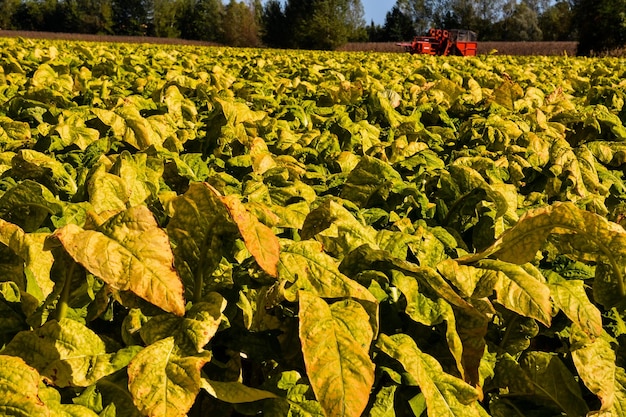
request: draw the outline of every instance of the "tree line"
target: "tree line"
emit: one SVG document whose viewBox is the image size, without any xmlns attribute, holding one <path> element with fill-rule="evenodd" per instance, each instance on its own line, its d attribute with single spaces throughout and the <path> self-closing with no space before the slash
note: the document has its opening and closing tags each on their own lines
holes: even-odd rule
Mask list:
<svg viewBox="0 0 626 417">
<path fill-rule="evenodd" d="M 5 29 L 117 35 L 167 37 L 209 41 L 235 46 L 265 46 L 283 48 L 334 49 L 347 42 L 389 42 L 407 40 L 425 32 L 430 27 L 469 29 L 478 32 L 480 40 L 519 41 L 556 41 L 579 40 L 579 53 L 587 54 L 620 47 L 626 44 L 626 0 L 398 0 L 386 16 L 383 25 L 364 21 L 364 12 L 361 0 L 229 0 L 226 4 L 221 0 L 0 0 L 0 28 Z"/>
</svg>

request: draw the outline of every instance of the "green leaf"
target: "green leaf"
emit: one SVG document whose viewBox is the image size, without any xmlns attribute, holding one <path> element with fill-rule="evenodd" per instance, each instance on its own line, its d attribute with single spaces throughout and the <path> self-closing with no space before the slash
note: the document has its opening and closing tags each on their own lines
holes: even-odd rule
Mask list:
<svg viewBox="0 0 626 417">
<path fill-rule="evenodd" d="M 396 389 L 397 391 L 397 385 L 392 385 L 390 386 L 385 386 L 380 389 L 376 395 L 375 400 L 369 412 L 369 417 L 394 417 L 396 416 L 394 404 Z"/>
<path fill-rule="evenodd" d="M 552 298 L 557 308 L 564 312 L 566 316 L 592 338 L 600 336 L 602 332 L 602 318 L 600 310 L 590 301 L 585 290 L 585 285 L 584 281 L 578 280 L 559 280 L 558 282 L 549 284 Z"/>
<path fill-rule="evenodd" d="M 209 356 L 199 357 L 177 357 L 173 355 L 174 347 L 174 337 L 169 337 L 156 342 L 139 352 L 128 366 L 128 387 L 137 408 L 145 415 L 157 417 L 185 417 L 193 404 L 201 386 L 200 369 L 209 360 Z"/>
<path fill-rule="evenodd" d="M 392 284 L 396 286 L 402 293 L 405 297 L 407 305 L 405 311 L 408 316 L 413 320 L 424 325 L 429 326 L 437 325 L 444 321 L 446 322 L 446 340 L 451 353 L 456 362 L 457 368 L 461 375 L 464 376 L 464 370 L 462 364 L 463 347 L 456 326 L 456 319 L 451 305 L 441 298 L 434 300 L 427 297 L 419 291 L 417 279 L 400 273 L 393 274 Z"/>
<path fill-rule="evenodd" d="M 201 353 L 203 349 L 215 335 L 223 319 L 222 313 L 226 307 L 226 300 L 216 292 L 206 294 L 202 301 L 193 304 L 191 308 L 186 312 L 185 317 L 178 317 L 168 314 L 155 316 L 149 319 L 140 329 L 140 335 L 147 345 L 170 336 L 174 337 L 176 354 L 183 356 Z"/>
<path fill-rule="evenodd" d="M 75 417 L 97 417 L 98 415 L 92 410 L 82 405 L 76 404 L 62 404 L 61 394 L 55 389 L 51 387 L 44 386 L 40 388 L 40 397 L 45 404 L 50 410 L 52 416 Z"/>
<path fill-rule="evenodd" d="M 386 200 L 390 192 L 393 182 L 402 180 L 401 176 L 388 164 L 376 158 L 365 156 L 360 161 L 356 167 L 350 172 L 343 189 L 341 193 L 341 197 L 351 201 L 361 207 L 367 207 L 377 202 L 376 199 L 381 200 Z"/>
<path fill-rule="evenodd" d="M 321 404 L 327 416 L 360 416 L 367 405 L 371 388 L 374 382 L 374 365 L 369 356 L 369 349 L 373 336 L 373 331 L 369 324 L 368 315 L 358 302 L 349 300 L 337 302 L 330 306 L 322 299 L 305 291 L 299 291 L 299 335 L 307 373 L 317 399 Z"/>
<path fill-rule="evenodd" d="M 227 235 L 231 236 L 234 228 L 229 221 L 230 216 L 216 193 L 205 183 L 191 183 L 188 190 L 182 195 L 177 197 L 170 202 L 169 207 L 170 220 L 167 226 L 167 232 L 174 245 L 174 251 L 177 268 L 196 301 L 201 300 L 203 287 L 218 266 L 225 248 Z"/>
<path fill-rule="evenodd" d="M 103 341 L 92 331 L 83 325 L 73 320 L 65 319 L 59 322 L 55 321 L 50 321 L 34 331 L 25 331 L 18 333 L 4 349 L 3 353 L 8 355 L 19 356 L 36 369 L 51 383 L 59 387 L 74 386 L 89 386 L 101 378 L 110 374 L 124 367 L 137 352 L 136 348 L 123 349 L 113 354 L 108 354 Z"/>
<path fill-rule="evenodd" d="M 529 352 L 522 357 L 519 364 L 510 356 L 506 355 L 500 358 L 496 370 L 498 376 L 496 380 L 497 386 L 514 395 L 522 395 L 541 398 L 551 401 L 569 416 L 582 416 L 587 415 L 588 409 L 577 381 L 561 360 L 555 355 L 545 352 Z"/>
<path fill-rule="evenodd" d="M 4 355 L 0 355 L 0 414 L 5 416 L 42 417 L 46 417 L 50 416 L 48 408 L 44 404 L 38 396 L 40 379 L 38 372 L 29 366 L 20 358 Z"/>
<path fill-rule="evenodd" d="M 503 261 L 519 264 L 523 264 L 532 261 L 551 233 L 560 237 L 556 244 L 564 248 L 567 253 L 574 251 L 579 254 L 591 255 L 599 259 L 606 259 L 611 266 L 617 282 L 616 289 L 622 297 L 626 294 L 624 280 L 623 263 L 626 258 L 626 231 L 620 225 L 611 222 L 596 214 L 579 209 L 572 203 L 564 202 L 526 212 L 515 226 L 501 235 L 491 247 L 482 252 L 464 257 L 457 261 L 464 263 L 469 263 L 492 255 Z"/>
<path fill-rule="evenodd" d="M 5 220 L 18 225 L 28 232 L 32 232 L 37 230 L 48 216 L 58 213 L 62 210 L 62 205 L 52 194 L 49 190 L 40 184 L 30 180 L 25 180 L 5 192 L 0 199 L 0 217 Z"/>
<path fill-rule="evenodd" d="M 68 172 L 62 163 L 52 157 L 36 151 L 24 149 L 19 151 L 12 161 L 12 172 L 17 178 L 24 179 L 31 179 L 41 183 L 55 194 L 60 193 L 70 196 L 74 195 L 78 189 L 75 179 Z"/>
<path fill-rule="evenodd" d="M 183 296 L 183 287 L 179 277 L 173 266 L 174 260 L 167 235 L 163 229 L 159 228 L 151 212 L 144 206 L 136 206 L 114 216 L 96 230 L 85 230 L 75 224 L 69 224 L 56 231 L 54 235 L 62 244 L 65 249 L 75 261 L 116 289 L 131 291 L 147 301 L 181 317 L 185 311 L 185 302 Z"/>
<path fill-rule="evenodd" d="M 271 392 L 255 388 L 249 387 L 239 382 L 227 382 L 213 381 L 202 377 L 201 382 L 201 388 L 205 390 L 214 397 L 224 402 L 237 404 L 251 402 L 273 398 L 279 398 L 277 395 Z"/>
<path fill-rule="evenodd" d="M 482 260 L 477 263 L 478 267 L 496 272 L 497 276 L 497 280 L 494 287 L 497 296 L 496 300 L 505 307 L 523 316 L 534 318 L 547 326 L 550 325 L 552 318 L 552 306 L 550 288 L 546 283 L 540 281 L 522 266 L 494 260 Z"/>
<path fill-rule="evenodd" d="M 460 379 L 445 373 L 437 360 L 431 356 L 422 352 L 408 335 L 398 334 L 391 336 L 380 334 L 376 346 L 383 352 L 400 363 L 406 371 L 417 383 L 421 390 L 426 402 L 428 414 L 439 416 L 480 416 L 477 400 L 479 395 L 475 389 Z"/>
<path fill-rule="evenodd" d="M 593 394 L 597 396 L 601 403 L 600 411 L 605 411 L 613 407 L 618 386 L 616 383 L 616 355 L 606 338 L 606 334 L 593 340 L 588 340 L 584 345 L 577 348 L 574 346 L 572 353 L 572 359 L 575 366 L 582 381 L 585 385 Z M 572 338 L 575 344 L 575 332 Z"/>
</svg>

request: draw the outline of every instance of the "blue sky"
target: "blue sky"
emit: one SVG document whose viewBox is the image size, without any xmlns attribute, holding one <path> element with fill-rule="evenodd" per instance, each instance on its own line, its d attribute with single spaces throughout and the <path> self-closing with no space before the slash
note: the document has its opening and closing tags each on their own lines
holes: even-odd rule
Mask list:
<svg viewBox="0 0 626 417">
<path fill-rule="evenodd" d="M 379 24 L 380 25 L 384 24 L 386 13 L 392 9 L 396 2 L 396 0 L 361 0 L 364 8 L 365 14 L 365 21 L 368 26 L 373 19 L 375 24 Z"/>
</svg>

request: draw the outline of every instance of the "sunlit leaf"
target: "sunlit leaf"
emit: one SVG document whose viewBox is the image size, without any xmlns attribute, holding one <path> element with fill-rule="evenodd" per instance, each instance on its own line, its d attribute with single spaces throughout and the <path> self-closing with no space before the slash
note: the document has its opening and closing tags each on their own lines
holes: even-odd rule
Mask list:
<svg viewBox="0 0 626 417">
<path fill-rule="evenodd" d="M 277 264 L 279 260 L 279 242 L 277 238 L 270 228 L 261 223 L 248 211 L 237 197 L 231 196 L 221 197 L 221 201 L 224 203 L 243 238 L 247 248 L 254 257 L 257 262 L 270 276 L 277 277 L 278 273 L 277 268 Z"/>
<path fill-rule="evenodd" d="M 202 377 L 201 384 L 201 388 L 205 390 L 211 395 L 220 400 L 225 402 L 238 404 L 257 401 L 272 398 L 278 398 L 278 396 L 271 392 L 255 388 L 249 387 L 239 382 L 228 382 L 212 381 Z"/>
<path fill-rule="evenodd" d="M 128 366 L 129 390 L 137 407 L 144 415 L 170 417 L 185 416 L 191 407 L 201 387 L 200 370 L 210 357 L 177 357 L 173 355 L 174 345 L 174 339 L 170 337 L 161 340 L 145 348 L 137 354 Z"/>
<path fill-rule="evenodd" d="M 397 360 L 416 382 L 420 388 L 425 399 L 429 415 L 446 416 L 480 416 L 476 401 L 478 397 L 477 391 L 472 387 L 460 379 L 445 373 L 437 360 L 431 356 L 422 352 L 408 335 L 398 334 L 391 336 L 381 334 L 376 344 L 379 349 L 392 358 Z"/>
<path fill-rule="evenodd" d="M 21 416 L 44 417 L 50 416 L 50 412 L 38 396 L 40 380 L 38 372 L 26 364 L 22 359 L 11 356 L 0 355 L 0 414 L 7 416 Z"/>
<path fill-rule="evenodd" d="M 305 291 L 299 291 L 299 335 L 306 367 L 313 389 L 327 416 L 360 416 L 367 404 L 370 390 L 374 382 L 374 365 L 369 356 L 369 348 L 374 334 L 370 326 L 367 313 L 358 303 L 349 300 L 337 302 L 330 306 L 322 299 Z"/>
<path fill-rule="evenodd" d="M 183 316 L 185 309 L 182 284 L 178 275 L 173 267 L 173 257 L 168 238 L 163 229 L 159 228 L 151 212 L 144 206 L 137 206 L 112 217 L 97 230 L 85 230 L 75 224 L 69 224 L 58 230 L 54 235 L 62 244 L 67 252 L 79 263 L 92 273 L 117 289 L 130 291 L 165 310 Z"/>
</svg>

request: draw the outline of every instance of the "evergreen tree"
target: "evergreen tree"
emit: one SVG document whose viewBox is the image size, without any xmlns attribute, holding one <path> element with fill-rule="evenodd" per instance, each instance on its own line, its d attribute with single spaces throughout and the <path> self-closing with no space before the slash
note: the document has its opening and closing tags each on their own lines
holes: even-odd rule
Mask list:
<svg viewBox="0 0 626 417">
<path fill-rule="evenodd" d="M 579 42 L 577 51 L 578 55 L 589 55 L 593 53 L 600 53 L 623 47 L 626 43 L 626 0 L 573 0 L 574 20 L 574 26 L 578 32 Z"/>
<path fill-rule="evenodd" d="M 152 13 L 150 0 L 112 0 L 112 11 L 114 26 L 114 33 L 120 35 L 143 36 L 147 35 L 150 27 L 148 16 Z"/>
<path fill-rule="evenodd" d="M 392 41 L 392 42 L 412 40 L 417 34 L 413 19 L 409 15 L 404 13 L 396 3 L 391 11 L 386 14 L 385 22 L 383 27 L 384 37 L 386 41 Z"/>
<path fill-rule="evenodd" d="M 288 36 L 290 31 L 284 10 L 279 0 L 269 0 L 263 8 L 262 17 L 262 24 L 263 28 L 262 33 L 262 39 L 264 44 L 270 47 L 279 48 L 286 48 L 290 44 Z"/>
</svg>

